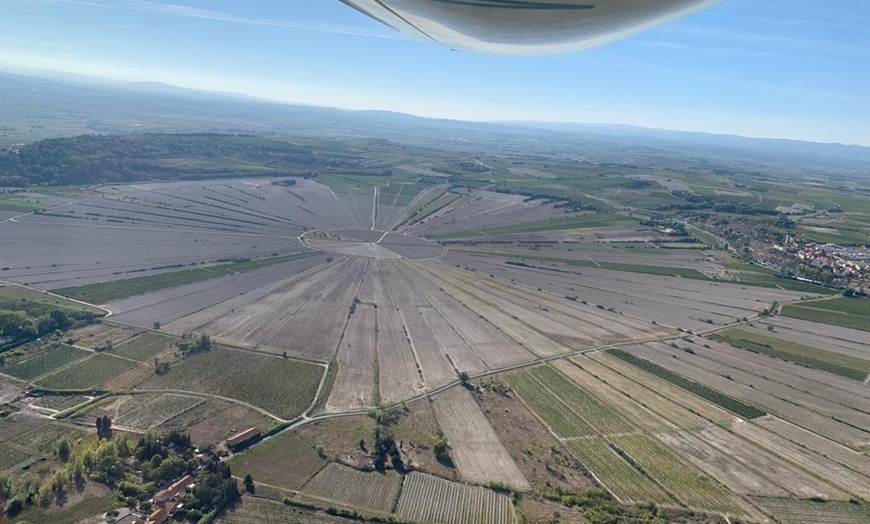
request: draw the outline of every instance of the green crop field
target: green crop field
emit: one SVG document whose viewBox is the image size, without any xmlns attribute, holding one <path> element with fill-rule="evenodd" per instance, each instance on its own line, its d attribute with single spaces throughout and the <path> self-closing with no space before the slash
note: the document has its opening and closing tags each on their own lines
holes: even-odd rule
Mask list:
<svg viewBox="0 0 870 524">
<path fill-rule="evenodd" d="M 85 429 L 60 423 L 49 423 L 16 437 L 12 442 L 19 445 L 36 451 L 44 454 L 51 455 L 55 453 L 58 443 L 61 439 L 66 438 L 71 441 L 77 440 L 89 434 Z"/>
<path fill-rule="evenodd" d="M 92 357 L 79 362 L 43 378 L 37 382 L 38 386 L 49 389 L 64 390 L 81 390 L 95 388 L 132 367 L 136 364 L 129 360 L 115 357 L 105 354 L 97 354 Z"/>
<path fill-rule="evenodd" d="M 870 317 L 870 299 L 847 297 L 843 297 L 829 300 L 810 302 L 804 302 L 794 305 L 797 307 L 804 307 L 808 308 L 829 310 L 851 315 L 860 316 L 865 318 Z"/>
<path fill-rule="evenodd" d="M 202 398 L 167 393 L 159 396 L 142 405 L 124 413 L 114 421 L 117 426 L 145 431 L 151 429 L 164 423 L 184 412 L 204 402 Z"/>
<path fill-rule="evenodd" d="M 527 372 L 521 371 L 509 375 L 507 379 L 511 387 L 523 400 L 533 412 L 537 413 L 557 436 L 563 438 L 570 438 L 595 435 L 595 431 L 588 423 L 557 399 L 555 395 L 548 390 Z"/>
<path fill-rule="evenodd" d="M 397 508 L 396 513 L 403 521 L 462 524 L 514 524 L 516 521 L 511 500 L 506 496 L 485 488 L 457 483 L 417 472 L 413 472 L 407 476 Z"/>
<path fill-rule="evenodd" d="M 619 450 L 630 458 L 631 462 L 651 477 L 670 490 L 679 501 L 691 508 L 724 513 L 741 516 L 745 516 L 745 512 L 735 496 L 715 481 L 704 475 L 695 467 L 682 459 L 654 437 L 647 435 L 620 435 L 610 438 Z"/>
<path fill-rule="evenodd" d="M 215 521 L 219 524 L 261 524 L 265 523 L 274 524 L 348 524 L 348 520 L 343 518 L 331 516 L 313 511 L 284 504 L 277 501 L 257 497 L 245 496 L 240 502 L 223 514 Z"/>
<path fill-rule="evenodd" d="M 789 317 L 867 331 L 870 331 L 870 323 L 868 319 L 870 315 L 870 300 L 846 297 L 827 301 L 807 302 L 785 305 L 782 309 L 782 315 Z"/>
<path fill-rule="evenodd" d="M 7 367 L 0 368 L 0 372 L 9 375 L 26 380 L 31 380 L 54 371 L 87 356 L 91 353 L 63 344 L 54 344 L 32 356 L 25 354 L 25 358 Z"/>
<path fill-rule="evenodd" d="M 290 419 L 297 417 L 312 403 L 323 372 L 323 367 L 298 361 L 217 347 L 209 351 L 198 354 L 172 365 L 170 371 L 164 375 L 155 375 L 140 387 L 144 389 L 176 389 L 234 398 L 261 408 L 281 418 Z"/>
<path fill-rule="evenodd" d="M 507 380 L 511 387 L 529 407 L 564 443 L 577 457 L 616 497 L 625 502 L 645 502 L 652 501 L 662 504 L 674 504 L 673 498 L 659 486 L 614 451 L 603 437 L 599 436 L 586 420 L 565 405 L 558 394 L 549 390 L 526 370 L 509 374 Z M 567 387 L 563 384 L 561 389 L 569 389 L 574 386 L 570 382 Z M 551 375 L 551 372 L 543 371 L 542 375 Z M 555 381 L 562 384 L 562 378 Z"/>
<path fill-rule="evenodd" d="M 393 472 L 378 473 L 374 472 L 364 472 L 338 464 L 332 463 L 320 472 L 303 487 L 301 491 L 306 495 L 345 506 L 384 513 L 390 513 L 398 498 L 402 482 L 402 476 Z"/>
<path fill-rule="evenodd" d="M 71 298 L 95 304 L 101 304 L 143 294 L 241 272 L 249 271 L 311 255 L 310 253 L 264 258 L 246 261 L 218 264 L 210 266 L 158 274 L 64 288 L 53 290 L 57 294 Z"/>
<path fill-rule="evenodd" d="M 527 371 L 515 372 L 507 377 L 510 385 L 545 423 L 552 428 L 564 443 L 597 478 L 622 501 L 638 503 L 652 501 L 661 504 L 679 503 L 694 509 L 745 516 L 746 512 L 737 499 L 723 487 L 705 476 L 695 467 L 681 459 L 661 442 L 649 435 L 613 408 L 599 400 L 559 371 L 548 366 L 540 366 Z"/>
<path fill-rule="evenodd" d="M 768 355 L 856 380 L 863 381 L 870 372 L 870 361 L 820 349 L 769 336 L 766 336 L 735 329 L 720 333 L 713 334 L 709 338 L 723 342 L 751 351 Z"/>
<path fill-rule="evenodd" d="M 230 463 L 233 473 L 238 476 L 243 476 L 249 474 L 257 481 L 292 490 L 299 489 L 320 470 L 325 466 L 326 461 L 317 455 L 313 444 L 291 432 L 286 431 L 262 442 L 255 447 L 233 457 Z"/>
<path fill-rule="evenodd" d="M 609 443 L 602 437 L 594 437 L 574 440 L 564 442 L 567 446 L 588 469 L 594 474 L 597 479 L 620 500 L 627 503 L 644 503 L 653 502 L 664 505 L 676 505 L 676 500 L 655 482 L 648 477 L 617 453 Z"/>
<path fill-rule="evenodd" d="M 610 349 L 608 353 L 673 384 L 681 388 L 691 392 L 731 412 L 748 419 L 758 418 L 765 415 L 765 412 L 736 399 L 723 394 L 704 385 L 690 380 L 672 371 L 647 360 L 639 358 L 627 352 L 617 349 Z"/>
<path fill-rule="evenodd" d="M 0 300 L 23 301 L 28 301 L 69 310 L 82 311 L 89 311 L 94 313 L 99 316 L 104 316 L 106 311 L 92 306 L 68 300 L 62 297 L 37 290 L 14 285 L 0 286 Z"/>
<path fill-rule="evenodd" d="M 0 443 L 0 472 L 8 469 L 28 459 L 31 455 L 22 450 L 17 447 L 7 443 Z"/>
<path fill-rule="evenodd" d="M 61 411 L 65 410 L 86 402 L 89 398 L 79 395 L 48 395 L 37 399 L 31 404 L 34 406 Z"/>
<path fill-rule="evenodd" d="M 7 199 L 0 196 L 0 211 L 9 211 L 14 212 L 27 213 L 35 211 L 48 209 L 48 205 L 11 198 Z"/>
<path fill-rule="evenodd" d="M 111 352 L 112 354 L 140 361 L 147 361 L 156 354 L 173 345 L 176 339 L 172 337 L 158 333 L 152 332 L 146 332 L 114 347 Z"/>
<path fill-rule="evenodd" d="M 578 415 L 598 433 L 603 434 L 632 432 L 637 429 L 631 422 L 611 407 L 591 395 L 563 374 L 549 366 L 535 367 L 527 373 L 536 379 L 548 389 L 570 409 Z"/>
</svg>

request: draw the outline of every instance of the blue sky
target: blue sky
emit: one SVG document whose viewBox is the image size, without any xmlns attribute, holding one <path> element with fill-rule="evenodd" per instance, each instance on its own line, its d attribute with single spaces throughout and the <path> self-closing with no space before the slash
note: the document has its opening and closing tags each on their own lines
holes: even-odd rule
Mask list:
<svg viewBox="0 0 870 524">
<path fill-rule="evenodd" d="M 580 53 L 557 56 L 501 56 L 454 52 L 432 43 L 406 37 L 333 0 L 1 0 L 0 5 L 0 68 L 46 70 L 126 80 L 157 81 L 193 88 L 242 93 L 279 100 L 358 109 L 387 109 L 421 115 L 476 120 L 544 120 L 627 124 L 663 128 L 870 145 L 870 3 L 865 0 L 725 0 L 711 8 L 619 42 Z"/>
</svg>

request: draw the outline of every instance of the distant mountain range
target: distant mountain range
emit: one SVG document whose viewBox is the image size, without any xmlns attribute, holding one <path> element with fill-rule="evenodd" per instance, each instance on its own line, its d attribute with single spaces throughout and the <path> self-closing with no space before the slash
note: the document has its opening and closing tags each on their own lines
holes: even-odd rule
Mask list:
<svg viewBox="0 0 870 524">
<path fill-rule="evenodd" d="M 426 118 L 386 111 L 354 111 L 309 105 L 287 104 L 240 95 L 192 90 L 155 82 L 128 83 L 85 77 L 0 73 L 0 145 L 51 137 L 86 133 L 179 132 L 267 133 L 318 136 L 383 138 L 421 145 L 434 145 L 447 148 L 510 151 L 560 150 L 568 157 L 595 161 L 654 162 L 660 158 L 706 159 L 725 163 L 737 171 L 776 166 L 801 175 L 817 176 L 870 177 L 870 147 L 663 130 L 621 125 L 515 121 L 503 122 L 472 122 Z"/>
<path fill-rule="evenodd" d="M 870 161 L 870 147 L 832 143 L 823 143 L 786 139 L 764 138 L 753 138 L 734 135 L 669 130 L 618 124 L 599 124 L 517 121 L 506 122 L 506 124 L 532 127 L 542 129 L 572 133 L 608 134 L 613 136 L 657 138 L 664 140 L 724 147 L 791 154 L 813 154 L 853 160 Z"/>
</svg>

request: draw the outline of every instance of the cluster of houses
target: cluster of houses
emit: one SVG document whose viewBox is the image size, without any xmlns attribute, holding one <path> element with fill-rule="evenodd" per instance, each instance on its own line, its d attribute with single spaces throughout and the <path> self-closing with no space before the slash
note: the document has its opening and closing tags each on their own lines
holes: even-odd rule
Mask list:
<svg viewBox="0 0 870 524">
<path fill-rule="evenodd" d="M 182 500 L 194 487 L 195 478 L 191 475 L 185 475 L 164 489 L 157 492 L 151 500 L 151 512 L 143 524 L 163 524 L 170 520 L 176 511 L 183 506 Z M 233 451 L 238 451 L 257 441 L 261 436 L 260 430 L 255 427 L 238 432 L 226 440 L 226 447 Z M 131 511 L 125 510 L 124 515 L 116 515 L 105 522 L 108 524 L 125 522 L 135 516 Z M 201 452 L 194 456 L 201 462 L 207 461 L 209 457 Z M 129 522 L 137 522 L 135 519 Z"/>
<path fill-rule="evenodd" d="M 144 524 L 164 524 L 174 513 L 177 508 L 181 505 L 181 501 L 194 486 L 194 477 L 190 475 L 186 475 L 166 488 L 156 493 L 152 500 L 152 510 Z"/>
<path fill-rule="evenodd" d="M 870 251 L 865 248 L 844 247 L 834 244 L 807 244 L 798 251 L 797 257 L 806 263 L 817 267 L 829 269 L 838 277 L 861 277 L 870 271 Z"/>
</svg>

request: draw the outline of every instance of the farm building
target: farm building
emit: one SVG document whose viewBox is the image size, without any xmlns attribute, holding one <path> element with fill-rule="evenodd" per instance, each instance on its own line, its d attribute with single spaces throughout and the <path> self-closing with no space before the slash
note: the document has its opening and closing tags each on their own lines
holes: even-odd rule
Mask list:
<svg viewBox="0 0 870 524">
<path fill-rule="evenodd" d="M 255 426 L 242 431 L 234 435 L 227 439 L 226 444 L 228 448 L 236 448 L 260 436 L 260 431 Z"/>
</svg>

